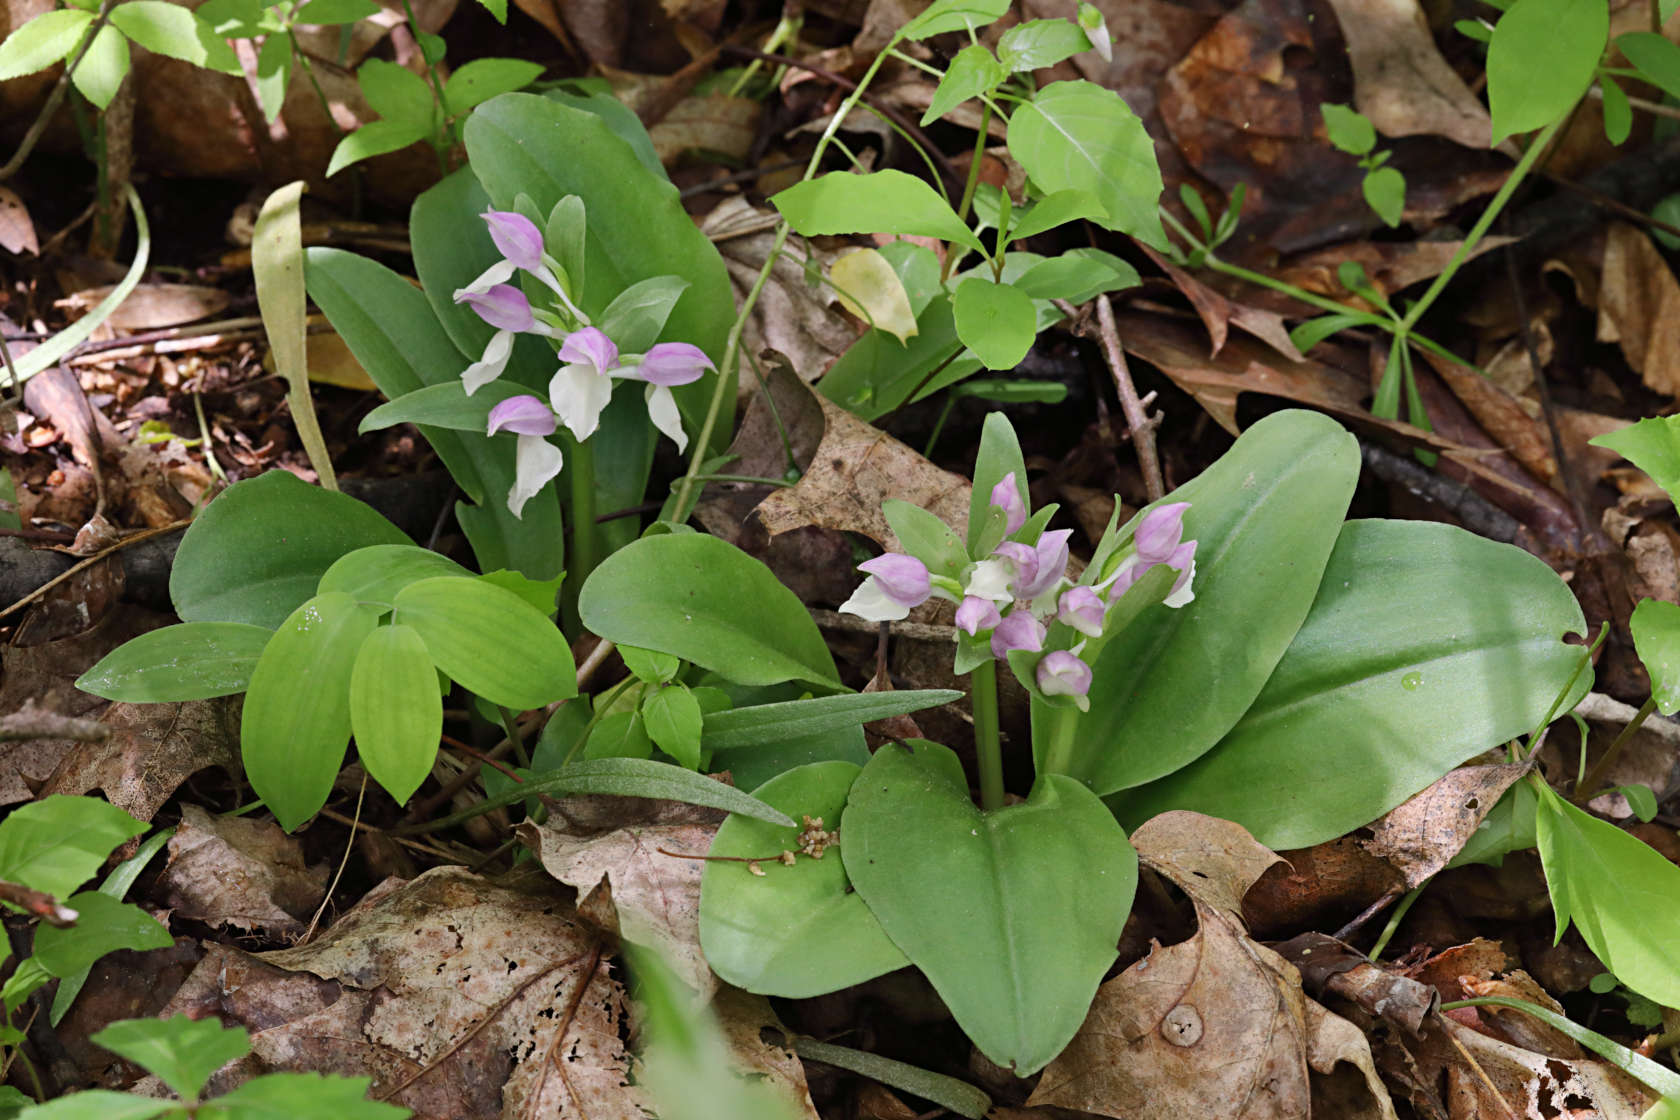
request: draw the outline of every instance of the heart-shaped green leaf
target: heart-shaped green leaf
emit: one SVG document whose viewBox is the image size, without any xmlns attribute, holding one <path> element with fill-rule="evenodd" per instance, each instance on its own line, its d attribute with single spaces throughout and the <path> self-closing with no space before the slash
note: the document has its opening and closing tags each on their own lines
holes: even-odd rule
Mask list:
<svg viewBox="0 0 1680 1120">
<path fill-rule="evenodd" d="M 288 832 L 302 824 L 326 803 L 350 738 L 349 679 L 359 648 L 376 625 L 376 616 L 345 592 L 328 592 L 300 605 L 281 625 L 267 645 L 251 677 L 242 713 L 242 755 L 248 781 Z"/>
<path fill-rule="evenodd" d="M 700 939 L 707 961 L 721 978 L 750 992 L 800 999 L 848 987 L 909 964 L 850 885 L 839 851 L 827 851 L 821 859 L 799 854 L 790 867 L 775 858 L 783 851 L 799 851 L 799 829 L 732 815 L 716 833 L 702 879 Z M 841 830 L 847 793 L 861 769 L 848 762 L 830 761 L 801 766 L 775 777 L 755 791 L 755 796 L 796 819 L 820 819 L 828 830 Z M 759 861 L 760 877 L 739 860 Z"/>
<path fill-rule="evenodd" d="M 1449 525 L 1372 520 L 1345 524 L 1310 614 L 1249 712 L 1213 750 L 1184 769 L 1116 800 L 1122 820 L 1139 821 L 1172 808 L 1190 808 L 1241 823 L 1262 843 L 1275 849 L 1306 847 L 1368 824 L 1469 757 L 1533 729 L 1583 661 L 1583 648 L 1562 643 L 1563 634 L 1586 630 L 1581 610 L 1570 590 L 1544 562 L 1514 547 L 1489 541 Z M 1583 671 L 1557 710 L 1567 712 L 1591 685 L 1591 672 Z"/>
<path fill-rule="evenodd" d="M 841 834 L 846 871 L 886 933 L 927 976 L 972 1041 L 992 1061 L 1024 1077 L 1040 1069 L 1060 1052 L 1082 1024 L 1101 977 L 1116 957 L 1116 945 L 1137 886 L 1137 856 L 1111 815 L 1087 788 L 1061 774 L 1042 777 L 1026 802 L 984 814 L 973 803 L 956 754 L 939 744 L 917 741 L 910 747 L 891 745 L 879 749 L 852 787 Z"/>
<path fill-rule="evenodd" d="M 1198 477 L 1163 500 L 1191 502 L 1184 516 L 1184 538 L 1197 540 L 1193 602 L 1182 608 L 1151 606 L 1107 644 L 1094 667 L 1090 712 L 1079 720 L 1071 772 L 1102 794 L 1136 786 L 1180 769 L 1212 748 L 1249 708 L 1308 614 L 1358 476 L 1358 444 L 1338 423 L 1320 414 L 1290 409 L 1253 424 L 1229 451 Z"/>
</svg>

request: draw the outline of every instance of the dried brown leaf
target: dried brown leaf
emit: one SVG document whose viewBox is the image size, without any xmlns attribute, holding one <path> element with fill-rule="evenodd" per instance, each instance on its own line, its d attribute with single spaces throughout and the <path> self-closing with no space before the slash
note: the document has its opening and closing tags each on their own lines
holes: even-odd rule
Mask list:
<svg viewBox="0 0 1680 1120">
<path fill-rule="evenodd" d="M 15 255 L 27 254 L 38 257 L 40 250 L 34 225 L 26 205 L 16 192 L 0 185 L 0 248 Z"/>
<path fill-rule="evenodd" d="M 311 867 L 305 863 L 300 842 L 269 821 L 254 818 L 213 816 L 194 804 L 182 806 L 182 820 L 168 846 L 169 857 L 158 884 L 175 914 L 219 926 L 261 931 L 277 936 L 301 934 L 305 921 L 325 895 L 329 867 L 324 862 Z"/>
<path fill-rule="evenodd" d="M 1354 78 L 1356 109 L 1369 118 L 1379 133 L 1391 137 L 1425 134 L 1443 136 L 1467 147 L 1488 148 L 1491 141 L 1491 122 L 1486 108 L 1441 55 L 1417 0 L 1330 0 L 1343 33 Z"/>
<path fill-rule="evenodd" d="M 1531 769 L 1528 764 L 1465 766 L 1455 769 L 1386 814 L 1370 827 L 1369 835 L 1357 838 L 1360 846 L 1401 872 L 1406 889 L 1418 887 L 1438 873 L 1454 858 L 1506 790 Z"/>
<path fill-rule="evenodd" d="M 1609 226 L 1603 258 L 1599 303 L 1598 339 L 1618 343 L 1629 365 L 1640 374 L 1645 385 L 1658 393 L 1680 396 L 1680 334 L 1671 329 L 1680 316 L 1680 287 L 1663 256 L 1645 233 L 1630 224 L 1617 222 Z"/>
</svg>

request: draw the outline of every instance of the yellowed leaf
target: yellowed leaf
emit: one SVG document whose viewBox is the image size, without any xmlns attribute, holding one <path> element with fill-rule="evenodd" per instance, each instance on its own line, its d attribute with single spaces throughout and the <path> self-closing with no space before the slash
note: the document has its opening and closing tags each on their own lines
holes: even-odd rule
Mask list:
<svg viewBox="0 0 1680 1120">
<path fill-rule="evenodd" d="M 917 333 L 915 316 L 900 278 L 884 256 L 874 249 L 861 249 L 839 257 L 830 268 L 830 282 L 844 308 L 868 324 L 894 335 L 902 343 Z"/>
</svg>

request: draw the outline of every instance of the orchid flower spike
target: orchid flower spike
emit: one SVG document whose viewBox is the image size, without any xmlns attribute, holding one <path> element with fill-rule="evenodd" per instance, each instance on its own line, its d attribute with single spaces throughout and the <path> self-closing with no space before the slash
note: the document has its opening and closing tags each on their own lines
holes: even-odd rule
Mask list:
<svg viewBox="0 0 1680 1120">
<path fill-rule="evenodd" d="M 839 609 L 843 613 L 852 613 L 872 622 L 903 620 L 912 608 L 925 601 L 932 593 L 931 575 L 921 560 L 905 554 L 887 553 L 857 566 L 869 576 Z"/>
<path fill-rule="evenodd" d="M 517 434 L 515 482 L 508 495 L 508 508 L 518 519 L 527 501 L 560 472 L 563 464 L 563 452 L 548 439 L 556 429 L 556 418 L 546 402 L 533 395 L 519 395 L 501 402 L 490 411 L 487 434 L 494 435 L 504 430 Z"/>
<path fill-rule="evenodd" d="M 1148 564 L 1165 562 L 1179 546 L 1183 536 L 1183 514 L 1189 507 L 1189 502 L 1178 502 L 1156 507 L 1145 514 L 1140 522 L 1134 538 L 1138 556 Z"/>
</svg>

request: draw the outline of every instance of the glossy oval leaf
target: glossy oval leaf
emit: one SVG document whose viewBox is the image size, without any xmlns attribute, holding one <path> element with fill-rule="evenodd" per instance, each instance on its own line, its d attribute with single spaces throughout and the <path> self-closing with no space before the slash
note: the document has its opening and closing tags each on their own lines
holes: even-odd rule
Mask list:
<svg viewBox="0 0 1680 1120">
<path fill-rule="evenodd" d="M 349 697 L 351 724 L 359 756 L 368 772 L 400 805 L 404 804 L 430 773 L 436 757 L 442 726 L 442 704 L 435 670 L 424 639 L 411 626 L 397 624 L 378 628 L 363 641 L 351 671 Z"/>
<path fill-rule="evenodd" d="M 439 577 L 412 583 L 396 595 L 394 621 L 414 628 L 422 638 L 436 667 L 456 682 L 494 704 L 523 711 L 576 695 L 576 666 L 563 635 L 546 616 L 512 592 L 477 579 Z"/>
<path fill-rule="evenodd" d="M 697 700 L 687 687 L 679 682 L 651 688 L 640 707 L 646 733 L 653 743 L 687 769 L 698 769 L 700 764 L 703 714 Z"/>
<path fill-rule="evenodd" d="M 797 184 L 771 197 L 771 201 L 794 231 L 806 236 L 858 233 L 887 233 L 932 237 L 982 251 L 982 244 L 946 200 L 924 181 L 907 173 L 890 169 L 864 174 L 833 172 Z"/>
<path fill-rule="evenodd" d="M 1115 92 L 1086 81 L 1061 81 L 1042 88 L 1030 102 L 1017 108 L 1009 123 L 1007 137 L 1009 149 L 1036 185 L 1047 194 L 1065 190 L 1086 191 L 1098 198 L 1108 213 L 1099 223 L 1165 251 L 1167 243 L 1156 211 L 1163 185 L 1151 138 L 1138 118 Z"/>
<path fill-rule="evenodd" d="M 119 808 L 97 798 L 56 794 L 12 808 L 0 823 L 0 880 L 15 883 L 65 899 L 98 870 L 117 845 L 145 831 L 146 826 Z"/>
<path fill-rule="evenodd" d="M 667 652 L 742 684 L 771 684 L 800 679 L 833 691 L 842 689 L 826 644 L 802 603 L 761 562 L 716 537 L 695 533 L 653 536 L 634 542 L 602 561 L 586 582 L 579 596 L 580 619 L 589 631 L 613 641 Z"/>
<path fill-rule="evenodd" d="M 376 545 L 356 550 L 335 561 L 321 578 L 316 592 L 342 591 L 350 594 L 365 605 L 388 609 L 397 594 L 405 587 L 422 579 L 445 576 L 472 577 L 471 572 L 442 554 L 414 545 Z"/>
<path fill-rule="evenodd" d="M 1641 601 L 1632 613 L 1630 627 L 1638 655 L 1651 680 L 1652 694 L 1659 710 L 1666 716 L 1672 716 L 1680 707 L 1680 606 L 1650 598 Z"/>
<path fill-rule="evenodd" d="M 263 627 L 239 623 L 189 622 L 150 631 L 126 642 L 99 661 L 76 681 L 76 687 L 106 699 L 137 703 L 151 703 L 207 699 L 245 691 L 257 662 L 274 632 Z"/>
<path fill-rule="evenodd" d="M 841 989 L 906 966 L 909 960 L 889 939 L 849 882 L 839 851 L 827 851 L 821 859 L 800 855 L 790 867 L 773 858 L 783 850 L 798 851 L 800 829 L 731 815 L 717 831 L 702 878 L 700 940 L 708 964 L 723 979 L 750 992 L 802 999 Z M 775 777 L 756 790 L 755 796 L 796 820 L 820 818 L 828 829 L 841 831 L 846 796 L 861 768 L 850 763 L 831 760 L 802 766 Z M 762 876 L 753 873 L 744 859 L 758 860 Z"/>
<path fill-rule="evenodd" d="M 1564 644 L 1562 635 L 1585 631 L 1583 615 L 1571 591 L 1546 564 L 1524 551 L 1442 524 L 1373 520 L 1344 526 L 1310 614 L 1251 709 L 1213 751 L 1177 773 L 1115 800 L 1123 821 L 1140 821 L 1168 809 L 1187 808 L 1239 822 L 1267 847 L 1286 850 L 1320 843 L 1367 824 L 1467 759 L 1535 728 L 1582 662 L 1583 647 Z M 1557 710 L 1568 712 L 1591 685 L 1591 672 L 1584 671 Z"/>
<path fill-rule="evenodd" d="M 65 905 L 79 913 L 75 925 L 61 928 L 43 923 L 36 929 L 33 958 L 50 974 L 60 978 L 74 975 L 109 953 L 125 949 L 141 951 L 170 947 L 174 940 L 165 927 L 140 907 L 95 891 L 84 891 L 62 899 Z"/>
<path fill-rule="evenodd" d="M 234 622 L 274 629 L 315 593 L 317 584 L 330 565 L 348 552 L 374 544 L 413 544 L 400 530 L 369 506 L 351 497 L 306 484 L 287 471 L 275 470 L 231 486 L 192 521 L 176 554 L 168 586 L 177 614 L 187 622 Z"/>
<path fill-rule="evenodd" d="M 991 1061 L 1024 1077 L 1040 1069 L 1060 1052 L 1081 1026 L 1103 975 L 1116 958 L 1116 947 L 1137 883 L 1137 855 L 1104 806 L 1088 789 L 1063 775 L 1045 775 L 1025 802 L 984 814 L 974 804 L 956 754 L 936 743 L 882 746 L 853 785 L 841 828 L 845 867 L 856 889 L 894 943 L 925 973 L 969 1038 Z"/>
<path fill-rule="evenodd" d="M 242 712 L 241 748 L 247 779 L 287 832 L 299 827 L 324 805 L 343 761 L 350 734 L 349 681 L 357 653 L 377 622 L 374 613 L 360 608 L 353 597 L 343 592 L 328 592 L 301 605 L 279 626 L 253 672 Z"/>
<path fill-rule="evenodd" d="M 1072 773 L 1101 794 L 1136 786 L 1176 771 L 1212 748 L 1247 711 L 1308 614 L 1357 479 L 1360 457 L 1356 441 L 1335 421 L 1316 413 L 1288 409 L 1256 423 L 1202 475 L 1162 500 L 1191 502 L 1184 516 L 1184 539 L 1198 541 L 1193 601 L 1183 608 L 1149 607 L 1127 628 L 1108 642 L 1094 667 L 1090 711 L 1078 721 Z"/>
<path fill-rule="evenodd" d="M 1541 129 L 1568 112 L 1587 90 L 1606 47 L 1609 27 L 1608 5 L 1602 0 L 1516 0 L 1497 21 L 1488 49 L 1487 76 L 1493 146 L 1514 133 Z"/>
<path fill-rule="evenodd" d="M 1558 940 L 1572 921 L 1592 951 L 1624 986 L 1666 1007 L 1680 1003 L 1680 967 L 1676 967 L 1673 947 L 1680 935 L 1680 912 L 1673 903 L 1680 890 L 1680 869 L 1642 840 L 1585 812 L 1548 791 L 1541 796 L 1537 822 L 1538 846 L 1555 912 Z"/>
<path fill-rule="evenodd" d="M 995 283 L 978 277 L 970 277 L 959 284 L 953 296 L 953 308 L 958 336 L 987 369 L 1008 370 L 1018 365 L 1030 349 L 1037 334 L 1036 312 L 1031 298 L 1011 285 Z"/>
<path fill-rule="evenodd" d="M 1680 506 L 1680 416 L 1648 418 L 1593 438 L 1589 442 L 1594 445 L 1608 448 L 1618 453 L 1650 476 L 1669 496 L 1672 502 Z"/>
</svg>

